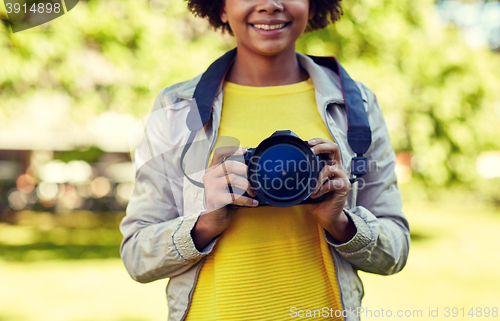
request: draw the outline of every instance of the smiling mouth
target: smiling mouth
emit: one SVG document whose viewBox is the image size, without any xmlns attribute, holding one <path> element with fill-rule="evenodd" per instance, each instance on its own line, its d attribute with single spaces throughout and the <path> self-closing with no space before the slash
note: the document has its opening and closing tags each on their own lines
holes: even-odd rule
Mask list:
<svg viewBox="0 0 500 321">
<path fill-rule="evenodd" d="M 288 25 L 290 23 L 286 22 L 288 23 L 274 24 L 275 25 L 262 24 L 250 24 L 254 27 L 263 30 L 272 30 L 281 29 Z"/>
</svg>

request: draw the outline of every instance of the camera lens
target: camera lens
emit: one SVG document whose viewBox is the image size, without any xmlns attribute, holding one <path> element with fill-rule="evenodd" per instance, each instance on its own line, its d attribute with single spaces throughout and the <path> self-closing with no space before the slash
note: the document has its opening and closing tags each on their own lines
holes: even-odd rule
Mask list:
<svg viewBox="0 0 500 321">
<path fill-rule="evenodd" d="M 307 156 L 299 149 L 293 145 L 281 144 L 269 148 L 263 152 L 259 159 L 258 164 L 257 178 L 264 194 L 271 198 L 281 201 L 289 201 L 301 196 L 307 188 L 311 174 L 309 162 Z"/>
<path fill-rule="evenodd" d="M 297 135 L 290 131 L 278 131 L 263 141 L 259 145 L 253 152 L 248 161 L 248 175 L 249 181 L 258 198 L 266 204 L 281 207 L 293 206 L 301 203 L 306 200 L 314 189 L 318 176 L 319 170 L 317 158 L 311 150 L 308 144 L 300 139 Z"/>
</svg>

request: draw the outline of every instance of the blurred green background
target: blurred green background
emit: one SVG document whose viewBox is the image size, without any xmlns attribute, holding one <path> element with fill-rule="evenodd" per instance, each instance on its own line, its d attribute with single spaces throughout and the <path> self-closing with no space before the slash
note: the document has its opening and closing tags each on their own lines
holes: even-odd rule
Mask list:
<svg viewBox="0 0 500 321">
<path fill-rule="evenodd" d="M 133 185 L 133 171 L 129 155 L 128 130 L 133 123 L 149 113 L 155 97 L 162 88 L 191 78 L 204 71 L 211 62 L 235 45 L 234 38 L 210 30 L 207 23 L 187 12 L 186 3 L 180 0 L 92 0 L 80 1 L 74 9 L 54 21 L 17 33 L 11 32 L 4 3 L 0 1 L 0 137 L 0 320 L 137 321 L 166 319 L 165 279 L 145 285 L 136 283 L 129 278 L 119 258 L 120 233 L 118 227 Z M 500 308 L 499 250 L 500 205 L 500 1 L 477 1 L 343 0 L 344 15 L 340 21 L 324 30 L 306 34 L 298 41 L 297 50 L 311 55 L 335 55 L 354 78 L 363 82 L 375 92 L 383 110 L 397 156 L 398 182 L 404 196 L 404 211 L 410 221 L 412 241 L 409 261 L 405 269 L 395 276 L 385 277 L 361 273 L 366 293 L 363 305 L 370 310 L 423 310 L 423 317 L 406 319 L 428 319 L 428 309 L 439 309 L 438 319 L 486 319 L 485 308 Z M 465 309 L 465 316 L 445 318 L 445 307 Z"/>
</svg>

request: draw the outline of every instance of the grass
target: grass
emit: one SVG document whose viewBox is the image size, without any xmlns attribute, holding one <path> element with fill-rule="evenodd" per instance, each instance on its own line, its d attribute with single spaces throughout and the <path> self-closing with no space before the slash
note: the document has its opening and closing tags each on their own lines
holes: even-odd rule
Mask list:
<svg viewBox="0 0 500 321">
<path fill-rule="evenodd" d="M 448 207 L 414 206 L 406 209 L 405 213 L 409 219 L 412 232 L 424 238 L 412 241 L 408 263 L 404 270 L 398 274 L 388 277 L 379 276 L 366 273 L 360 273 L 365 285 L 366 296 L 362 305 L 370 310 L 391 309 L 395 314 L 397 310 L 422 310 L 424 318 L 403 318 L 406 320 L 421 319 L 444 320 L 477 320 L 477 316 L 467 315 L 471 308 L 497 307 L 500 311 L 500 279 L 498 271 L 500 264 L 500 252 L 498 251 L 500 223 L 500 209 L 471 208 L 456 206 Z M 465 316 L 445 317 L 446 308 L 464 308 Z M 438 318 L 428 318 L 429 309 L 434 310 L 438 309 Z M 363 320 L 380 320 L 373 315 Z M 480 319 L 486 319 L 483 315 Z"/>
<path fill-rule="evenodd" d="M 45 261 L 28 263 L 8 262 L 0 262 L 0 321 L 29 321 L 33 320 L 42 321 L 135 321 L 166 320 L 167 311 L 165 295 L 166 280 L 162 280 L 146 285 L 137 283 L 129 277 L 120 260 L 116 259 L 102 259 L 98 260 L 60 261 Z"/>
<path fill-rule="evenodd" d="M 85 211 L 80 211 L 55 215 L 50 213 L 41 213 L 30 211 L 26 211 L 13 214 L 4 223 L 0 223 L 0 257 L 7 261 L 22 262 L 28 262 L 52 260 L 69 260 L 111 258 L 119 258 L 119 246 L 122 236 L 117 227 L 124 213 L 97 213 Z"/>
<path fill-rule="evenodd" d="M 147 284 L 139 284 L 130 279 L 120 260 L 113 254 L 118 245 L 115 233 L 119 216 L 109 219 L 106 224 L 80 217 L 79 226 L 70 226 L 74 220 L 56 218 L 48 223 L 40 225 L 38 214 L 34 216 L 26 213 L 18 225 L 0 225 L 0 321 L 133 321 L 166 320 L 167 312 L 165 297 L 166 279 Z M 500 279 L 498 271 L 500 264 L 500 254 L 498 250 L 500 223 L 500 210 L 493 208 L 469 207 L 457 204 L 437 207 L 429 203 L 405 207 L 405 213 L 410 221 L 412 242 L 409 260 L 404 270 L 398 274 L 388 277 L 359 272 L 365 286 L 364 307 L 372 311 L 372 317 L 362 314 L 362 320 L 397 319 L 375 317 L 377 312 L 391 310 L 394 314 L 399 310 L 422 310 L 423 316 L 419 318 L 401 318 L 405 320 L 488 320 L 500 318 L 469 316 L 470 308 L 500 307 Z M 465 308 L 465 317 L 445 317 L 445 307 Z M 105 229 L 91 237 L 77 235 L 81 229 Z M 438 310 L 438 317 L 428 317 L 429 309 Z M 50 232 L 58 229 L 56 237 Z M 86 259 L 93 256 L 99 259 Z"/>
</svg>

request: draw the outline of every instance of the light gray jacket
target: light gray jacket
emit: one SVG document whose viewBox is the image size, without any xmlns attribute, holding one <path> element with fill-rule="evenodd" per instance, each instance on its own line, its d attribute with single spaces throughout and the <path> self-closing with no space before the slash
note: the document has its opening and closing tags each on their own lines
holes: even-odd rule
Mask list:
<svg viewBox="0 0 500 321">
<path fill-rule="evenodd" d="M 208 244 L 201 252 L 196 249 L 191 236 L 191 231 L 205 207 L 204 191 L 190 183 L 181 173 L 179 165 L 181 151 L 189 135 L 186 120 L 194 90 L 199 80 L 200 75 L 192 80 L 163 89 L 156 100 L 152 114 L 143 124 L 141 136 L 135 152 L 136 182 L 125 216 L 119 227 L 124 237 L 121 247 L 121 256 L 128 272 L 134 280 L 144 283 L 170 277 L 166 292 L 169 311 L 168 321 L 183 320 L 187 314 L 199 272 L 203 264 L 205 256 L 211 252 L 217 239 Z M 402 211 L 401 195 L 396 183 L 395 166 L 395 156 L 381 110 L 373 93 L 362 84 L 358 83 L 364 102 L 372 132 L 372 144 L 365 155 L 368 159 L 368 172 L 361 181 L 353 184 L 344 210 L 357 227 L 357 234 L 349 241 L 340 245 L 327 234 L 323 234 L 330 246 L 335 265 L 337 279 L 341 292 L 342 309 L 347 311 L 346 321 L 359 320 L 355 313 L 364 295 L 362 283 L 357 274 L 357 270 L 386 275 L 398 272 L 406 265 L 410 241 L 408 223 Z M 315 88 L 318 111 L 335 142 L 339 145 L 344 169 L 349 173 L 351 165 L 350 161 L 354 154 L 347 143 L 347 122 L 338 76 L 330 69 L 318 65 L 305 55 L 297 53 L 298 62 L 309 73 Z M 192 179 L 201 181 L 212 148 L 216 140 L 221 114 L 224 89 L 222 84 L 214 102 L 211 121 L 197 135 L 196 140 L 186 156 L 186 170 Z"/>
</svg>

